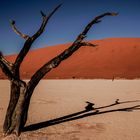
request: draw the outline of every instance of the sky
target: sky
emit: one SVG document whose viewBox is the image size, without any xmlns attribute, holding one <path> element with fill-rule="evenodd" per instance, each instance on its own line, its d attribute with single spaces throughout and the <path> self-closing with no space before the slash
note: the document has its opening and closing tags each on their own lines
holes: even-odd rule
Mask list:
<svg viewBox="0 0 140 140">
<path fill-rule="evenodd" d="M 119 15 L 115 17 L 105 17 L 101 23 L 95 25 L 90 31 L 87 36 L 86 40 L 93 40 L 106 38 L 117 37 L 140 37 L 140 0 L 0 0 L 0 49 L 5 55 L 10 54 L 18 53 L 22 47 L 25 41 L 12 31 L 10 24 L 10 19 L 15 20 L 17 26 L 19 30 L 26 34 L 31 36 L 37 31 L 40 26 L 42 20 L 40 13 L 41 10 L 47 14 L 51 12 L 58 4 L 62 4 L 62 6 L 53 16 L 50 20 L 47 26 L 45 31 L 35 42 L 32 47 L 32 49 L 37 48 L 55 45 L 58 44 L 63 44 L 67 42 L 73 42 L 77 36 L 83 29 L 86 25 L 89 22 L 96 16 L 101 14 L 105 12 L 119 12 Z"/>
</svg>

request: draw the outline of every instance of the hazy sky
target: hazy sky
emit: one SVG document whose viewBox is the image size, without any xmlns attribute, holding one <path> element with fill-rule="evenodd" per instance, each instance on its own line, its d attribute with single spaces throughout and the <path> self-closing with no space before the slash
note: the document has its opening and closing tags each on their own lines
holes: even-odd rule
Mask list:
<svg viewBox="0 0 140 140">
<path fill-rule="evenodd" d="M 46 14 L 50 12 L 54 7 L 61 3 L 63 4 L 62 6 L 55 14 L 51 19 L 45 31 L 41 37 L 34 43 L 32 48 L 36 48 L 48 46 L 57 44 L 61 44 L 73 41 L 77 35 L 81 32 L 84 26 L 94 17 L 105 12 L 119 12 L 119 15 L 116 17 L 105 17 L 102 22 L 93 27 L 89 33 L 87 39 L 89 40 L 106 38 L 113 37 L 140 37 L 140 0 L 0 0 L 0 49 L 3 53 L 7 54 L 16 53 L 20 50 L 24 42 L 24 40 L 15 34 L 12 30 L 9 23 L 9 19 L 14 19 L 18 28 L 23 32 L 29 35 L 31 35 L 36 32 L 40 25 L 41 21 L 40 10 L 43 10 Z"/>
</svg>

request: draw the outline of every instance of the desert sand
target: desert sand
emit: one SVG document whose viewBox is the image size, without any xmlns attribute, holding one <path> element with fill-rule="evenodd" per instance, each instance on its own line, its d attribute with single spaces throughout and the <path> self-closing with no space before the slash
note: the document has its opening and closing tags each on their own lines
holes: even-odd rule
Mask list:
<svg viewBox="0 0 140 140">
<path fill-rule="evenodd" d="M 79 79 L 77 78 L 92 79 L 98 78 L 101 79 L 124 78 L 131 79 L 140 78 L 140 44 L 140 38 L 107 38 L 109 39 L 105 39 L 92 41 L 89 41 L 94 44 L 97 44 L 98 46 L 94 48 L 92 47 L 88 47 L 86 46 L 82 47 L 69 58 L 61 63 L 60 66 L 48 73 L 44 78 L 57 79 L 57 78 L 61 79 L 74 78 Z M 30 51 L 22 65 L 21 70 L 21 75 L 23 79 L 29 79 L 35 71 L 49 60 L 56 56 L 57 55 L 70 46 L 71 42 L 67 44 L 57 45 L 56 46 L 46 47 L 43 48 Z M 16 55 L 10 55 L 12 56 L 7 56 L 8 60 L 13 61 L 14 61 Z M 0 78 L 5 78 L 3 74 L 0 71 Z"/>
<path fill-rule="evenodd" d="M 127 101 L 131 101 L 140 100 L 140 80 L 84 80 L 42 80 L 37 87 L 33 95 L 30 106 L 28 119 L 27 126 L 41 122 L 45 122 L 36 127 L 39 128 L 38 130 L 30 131 L 32 127 L 26 127 L 26 132 L 23 132 L 19 138 L 21 140 L 140 140 L 140 110 L 128 111 L 123 111 L 105 112 L 107 111 L 121 108 L 130 107 L 137 105 L 140 105 L 140 102 L 130 102 L 102 109 L 100 109 L 101 114 L 94 114 L 94 110 L 87 112 L 81 112 L 85 110 L 86 103 L 84 102 L 87 101 L 95 103 L 95 107 L 105 106 L 114 103 L 116 99 L 120 99 L 120 102 Z M 9 90 L 10 83 L 6 80 L 0 80 L 0 139 L 3 139 L 2 134 L 2 125 L 4 118 L 5 113 L 9 98 Z M 50 123 L 50 126 L 47 127 L 46 121 L 65 116 L 70 114 L 74 114 L 70 117 L 77 117 L 76 115 L 77 113 L 78 117 L 70 121 L 62 121 L 62 117 L 57 123 Z M 4 139 L 10 139 L 9 137 Z"/>
</svg>

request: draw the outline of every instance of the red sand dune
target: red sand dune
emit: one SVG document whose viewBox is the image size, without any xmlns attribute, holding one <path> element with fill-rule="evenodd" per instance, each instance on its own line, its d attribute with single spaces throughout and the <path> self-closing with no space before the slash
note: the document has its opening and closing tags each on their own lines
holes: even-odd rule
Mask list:
<svg viewBox="0 0 140 140">
<path fill-rule="evenodd" d="M 111 38 L 107 39 L 103 39 L 101 40 L 89 41 L 95 44 L 99 44 L 96 48 L 84 46 L 86 47 L 82 47 L 69 58 L 61 63 L 58 67 L 54 69 L 45 76 L 45 78 L 59 78 L 63 79 L 70 78 L 86 78 L 90 79 L 97 78 L 105 78 L 109 79 L 116 78 L 127 78 L 129 79 L 140 78 L 140 38 Z M 64 45 L 59 45 L 33 50 L 26 56 L 25 60 L 22 65 L 21 70 L 21 74 L 22 78 L 26 78 L 27 79 L 31 77 L 34 72 L 46 62 L 61 52 L 66 48 L 68 48 L 70 44 L 62 44 Z M 14 61 L 16 55 L 11 55 L 13 56 L 7 56 L 7 60 Z M 4 78 L 4 76 L 1 71 L 0 74 L 0 78 Z"/>
</svg>

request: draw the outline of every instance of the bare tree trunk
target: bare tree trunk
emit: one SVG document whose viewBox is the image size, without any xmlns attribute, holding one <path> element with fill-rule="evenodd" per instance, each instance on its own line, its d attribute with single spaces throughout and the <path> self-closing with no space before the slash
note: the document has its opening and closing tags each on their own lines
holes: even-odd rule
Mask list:
<svg viewBox="0 0 140 140">
<path fill-rule="evenodd" d="M 4 123 L 3 128 L 4 133 L 6 133 L 8 130 L 11 124 L 11 117 L 15 108 L 18 101 L 18 100 L 20 93 L 20 87 L 19 87 L 13 83 L 11 81 L 11 90 L 10 99 L 8 107 L 7 112 Z"/>
<path fill-rule="evenodd" d="M 61 62 L 69 57 L 81 47 L 84 46 L 90 46 L 95 47 L 96 45 L 87 42 L 83 42 L 83 41 L 91 27 L 95 24 L 100 22 L 100 19 L 106 16 L 111 16 L 118 15 L 115 13 L 105 13 L 94 18 L 84 29 L 78 36 L 71 46 L 67 49 L 65 50 L 57 56 L 45 64 L 39 69 L 34 73 L 30 80 L 27 84 L 22 80 L 20 79 L 20 75 L 19 70 L 22 62 L 29 51 L 33 42 L 42 34 L 48 22 L 51 17 L 57 10 L 61 5 L 58 5 L 47 17 L 41 10 L 41 14 L 43 19 L 41 26 L 37 32 L 31 37 L 22 33 L 17 29 L 15 25 L 15 21 L 12 21 L 11 24 L 14 31 L 24 39 L 26 40 L 24 45 L 17 57 L 14 64 L 11 63 L 7 61 L 4 57 L 0 51 L 0 66 L 2 70 L 9 79 L 11 82 L 11 92 L 9 104 L 6 115 L 3 127 L 3 130 L 4 134 L 8 135 L 12 133 L 14 133 L 18 136 L 21 132 L 26 123 L 28 115 L 28 111 L 32 95 L 35 88 L 40 81 L 45 75 L 46 74 L 54 68 L 56 68 Z"/>
<path fill-rule="evenodd" d="M 17 103 L 13 111 L 8 117 L 9 118 L 4 121 L 6 122 L 4 123 L 9 124 L 5 133 L 7 135 L 12 133 L 16 133 L 14 134 L 19 135 L 24 127 L 26 123 L 27 119 L 28 112 L 30 103 L 31 96 L 33 91 L 31 91 L 27 90 L 27 87 L 20 87 L 20 95 L 19 95 Z M 8 109 L 7 112 L 8 113 L 9 113 Z M 8 122 L 10 121 L 10 123 L 6 123 Z"/>
<path fill-rule="evenodd" d="M 24 114 L 23 110 L 24 112 L 24 107 L 26 103 L 26 97 L 25 99 L 26 95 L 26 88 L 22 87 L 20 87 L 20 93 L 19 98 L 12 114 L 11 118 L 11 122 L 10 126 L 7 131 L 6 134 L 16 133 L 16 135 L 19 135 L 21 131 L 21 130 L 22 126 L 21 128 L 22 120 L 22 115 Z"/>
</svg>

